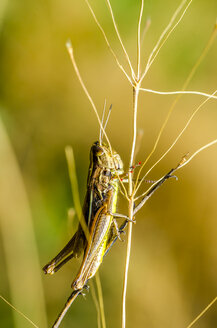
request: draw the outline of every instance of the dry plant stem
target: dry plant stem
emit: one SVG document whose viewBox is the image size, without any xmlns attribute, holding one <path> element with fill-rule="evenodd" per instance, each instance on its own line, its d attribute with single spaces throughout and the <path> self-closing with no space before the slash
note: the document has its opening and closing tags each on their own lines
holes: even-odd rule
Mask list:
<svg viewBox="0 0 217 328">
<path fill-rule="evenodd" d="M 109 109 L 109 112 L 108 112 L 106 120 L 104 125 L 104 129 L 106 129 L 109 119 L 109 118 L 111 114 L 112 104 Z"/>
<path fill-rule="evenodd" d="M 129 221 L 128 230 L 127 249 L 126 255 L 125 268 L 124 277 L 124 281 L 122 297 L 122 328 L 125 328 L 126 326 L 126 298 L 127 288 L 128 276 L 130 257 L 131 250 L 132 234 L 132 227 L 133 223 Z M 129 203 L 129 217 L 132 218 L 133 216 L 133 203 L 132 199 Z"/>
<path fill-rule="evenodd" d="M 141 82 L 143 80 L 149 69 L 159 53 L 161 49 L 171 34 L 175 29 L 178 25 L 180 23 L 189 7 L 192 2 L 192 0 L 190 0 L 186 7 L 185 8 L 181 16 L 174 26 L 171 29 L 168 33 L 167 36 L 166 34 L 169 29 L 172 25 L 173 22 L 185 3 L 186 3 L 186 0 L 184 0 L 173 16 L 169 24 L 162 34 L 159 40 L 151 54 L 149 58 L 144 72 L 141 78 Z M 165 34 L 166 36 L 164 40 L 163 38 Z M 162 40 L 162 44 L 161 42 Z M 155 56 L 154 54 L 155 52 Z"/>
<path fill-rule="evenodd" d="M 137 83 L 133 89 L 133 138 L 131 151 L 129 167 L 132 167 L 133 165 L 134 160 L 136 143 L 137 131 L 137 122 L 138 104 L 138 100 L 140 88 L 140 83 Z M 129 182 L 129 195 L 132 196 L 132 173 L 129 175 L 129 179 L 131 179 Z"/>
<path fill-rule="evenodd" d="M 130 198 L 128 196 L 127 191 L 121 178 L 118 176 L 118 179 L 120 184 L 123 189 L 123 192 L 121 189 L 119 190 L 120 192 L 127 201 L 130 201 Z"/>
<path fill-rule="evenodd" d="M 101 124 L 103 125 L 104 123 L 104 119 L 106 107 L 106 100 L 105 98 L 103 112 L 101 120 Z M 102 140 L 103 138 L 102 131 L 100 128 L 99 139 L 100 147 L 102 144 Z M 104 128 L 105 130 L 105 126 L 104 124 Z"/>
<path fill-rule="evenodd" d="M 82 213 L 82 210 L 79 195 L 78 184 L 76 175 L 76 171 L 74 155 L 73 150 L 71 146 L 66 146 L 65 148 L 65 152 L 68 168 L 69 175 L 72 193 L 73 202 L 74 204 L 76 213 L 79 221 L 85 234 L 87 240 L 89 240 L 89 231 Z"/>
<path fill-rule="evenodd" d="M 187 0 L 184 0 L 179 6 L 173 15 L 169 23 L 163 31 L 158 40 L 149 57 L 147 63 L 147 67 L 148 67 L 151 61 L 154 54 L 157 50 L 159 47 L 162 40 L 171 27 L 173 23 L 180 11 L 181 11 Z M 142 80 L 145 75 L 145 71 L 142 76 Z"/>
<path fill-rule="evenodd" d="M 183 86 L 182 91 L 184 91 L 187 87 L 189 83 L 194 75 L 197 69 L 208 52 L 213 43 L 217 33 L 217 23 L 215 23 L 214 28 L 206 45 L 198 59 L 192 69 Z"/>
<path fill-rule="evenodd" d="M 150 93 L 161 95 L 175 95 L 179 94 L 183 95 L 185 94 L 198 95 L 203 96 L 209 98 L 217 99 L 217 97 L 210 94 L 204 93 L 205 92 L 195 91 L 168 91 L 162 92 L 164 91 L 158 91 L 150 89 L 140 88 L 141 91 L 144 91 Z"/>
<path fill-rule="evenodd" d="M 128 277 L 129 265 L 131 249 L 132 233 L 132 222 L 129 222 L 128 231 L 127 247 L 126 258 L 125 266 L 124 281 L 123 287 L 122 302 L 122 328 L 126 328 L 126 297 L 127 287 Z M 138 100 L 140 84 L 137 84 L 133 90 L 133 117 L 134 115 L 133 124 L 133 139 L 129 166 L 131 167 L 133 164 L 135 153 L 136 142 L 137 130 L 137 118 L 138 104 Z M 129 212 L 128 216 L 132 221 L 133 218 L 134 198 L 132 193 L 133 189 L 132 178 L 132 173 L 129 173 L 129 196 L 131 197 L 129 203 Z"/>
<path fill-rule="evenodd" d="M 65 152 L 68 168 L 69 176 L 71 185 L 72 193 L 73 200 L 75 208 L 75 211 L 78 216 L 78 218 L 80 218 L 82 214 L 82 210 L 79 195 L 78 184 L 76 176 L 76 168 L 75 163 L 74 154 L 73 150 L 71 146 L 66 146 L 65 148 Z"/>
<path fill-rule="evenodd" d="M 89 283 L 90 285 L 91 293 L 93 300 L 94 303 L 97 310 L 97 327 L 100 328 L 101 328 L 101 322 L 100 309 L 99 304 L 96 293 L 94 284 L 92 280 L 91 279 Z"/>
<path fill-rule="evenodd" d="M 80 290 L 76 290 L 78 291 L 73 291 L 65 304 L 63 309 L 60 313 L 58 317 L 52 327 L 53 328 L 58 328 L 63 319 L 69 308 L 74 301 L 77 297 L 82 291 Z"/>
<path fill-rule="evenodd" d="M 95 278 L 97 287 L 99 303 L 100 312 L 101 316 L 102 324 L 102 328 L 106 328 L 106 322 L 105 317 L 104 306 L 102 290 L 100 278 L 99 272 L 97 272 Z"/>
<path fill-rule="evenodd" d="M 112 20 L 116 33 L 120 43 L 123 50 L 128 63 L 131 71 L 131 73 L 133 80 L 135 80 L 135 76 L 136 77 L 130 60 L 129 56 L 127 52 L 120 36 L 114 16 L 112 8 L 109 0 L 106 0 L 106 1 L 108 5 Z"/>
<path fill-rule="evenodd" d="M 185 166 L 186 165 L 197 155 L 202 151 L 206 149 L 215 144 L 217 144 L 217 139 L 214 140 L 207 144 L 203 146 L 199 149 L 184 162 L 186 163 L 183 163 L 181 167 Z"/>
<path fill-rule="evenodd" d="M 132 83 L 132 82 L 129 76 L 126 72 L 122 65 L 120 63 L 118 59 L 109 42 L 104 30 L 96 17 L 96 16 L 88 0 L 85 0 L 86 3 L 94 19 L 94 20 L 99 28 L 101 32 L 102 33 L 106 43 L 110 51 L 114 57 L 116 62 L 118 66 L 124 74 L 130 83 L 131 85 Z"/>
<path fill-rule="evenodd" d="M 73 49 L 70 41 L 68 41 L 66 45 L 69 55 L 77 76 L 82 87 L 86 95 L 92 106 L 98 121 L 101 129 L 106 139 L 111 152 L 112 154 L 112 148 L 110 142 L 106 133 L 103 126 L 102 125 L 98 112 L 94 103 L 83 81 L 76 63 L 73 52 Z"/>
<path fill-rule="evenodd" d="M 137 80 L 139 80 L 140 76 L 141 57 L 141 24 L 143 12 L 144 6 L 144 0 L 142 0 L 141 3 L 141 7 L 140 12 L 138 25 L 137 40 Z"/>
<path fill-rule="evenodd" d="M 203 311 L 190 323 L 191 324 L 186 327 L 186 328 L 190 328 L 202 317 L 213 304 L 217 301 L 217 297 L 215 297 Z"/>
<path fill-rule="evenodd" d="M 39 328 L 37 325 L 24 314 L 16 308 L 2 296 L 0 294 L 0 298 L 14 310 L 27 320 L 30 324 L 36 328 Z"/>
<path fill-rule="evenodd" d="M 132 167 L 134 161 L 136 148 L 137 128 L 137 120 L 138 104 L 138 100 L 140 89 L 141 83 L 140 79 L 141 43 L 141 24 L 143 12 L 144 5 L 144 1 L 142 0 L 139 18 L 137 36 L 137 79 L 133 88 L 133 138 L 131 151 L 129 167 Z M 131 250 L 132 238 L 132 229 L 133 225 L 132 222 L 129 222 L 128 230 L 127 247 L 125 265 L 124 279 L 122 297 L 122 328 L 126 328 L 126 299 L 127 287 L 129 267 Z M 133 187 L 132 174 L 133 173 L 129 172 L 129 187 L 128 191 L 130 199 L 129 204 L 129 210 L 128 215 L 131 220 L 133 220 L 134 200 Z M 134 76 L 132 71 L 132 78 L 135 80 Z"/>
<path fill-rule="evenodd" d="M 154 58 L 151 61 L 148 67 L 148 71 L 150 67 L 156 58 L 157 56 L 164 44 L 167 40 L 171 34 L 182 20 L 189 7 L 192 2 L 192 0 L 190 0 L 183 12 L 180 18 L 179 19 L 173 27 L 169 32 L 167 36 L 165 38 L 162 43 L 159 47 L 155 55 L 154 54 Z"/>
</svg>

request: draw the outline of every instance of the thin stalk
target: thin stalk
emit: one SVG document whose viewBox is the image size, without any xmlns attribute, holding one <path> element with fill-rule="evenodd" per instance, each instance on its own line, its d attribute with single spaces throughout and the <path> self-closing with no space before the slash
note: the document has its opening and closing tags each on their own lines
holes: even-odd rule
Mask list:
<svg viewBox="0 0 217 328">
<path fill-rule="evenodd" d="M 189 156 L 191 157 L 187 159 L 182 165 L 181 167 L 180 165 L 180 168 L 186 165 L 197 155 L 202 151 L 206 149 L 215 144 L 217 144 L 217 139 L 214 140 L 203 146 L 193 153 L 193 155 Z"/>
<path fill-rule="evenodd" d="M 202 317 L 213 304 L 217 301 L 217 297 L 215 297 L 203 311 L 185 328 L 190 328 Z"/>
<path fill-rule="evenodd" d="M 73 202 L 75 207 L 75 211 L 77 215 L 79 221 L 81 225 L 87 239 L 88 241 L 89 239 L 89 231 L 86 223 L 84 218 L 82 214 L 82 209 L 79 196 L 78 184 L 77 180 L 75 163 L 73 150 L 71 146 L 66 146 L 65 149 L 66 158 L 67 162 L 69 175 L 72 193 Z"/>
<path fill-rule="evenodd" d="M 87 97 L 91 104 L 96 116 L 101 129 L 107 141 L 107 142 L 112 154 L 112 149 L 111 144 L 102 124 L 96 107 L 91 96 L 90 95 L 85 85 L 81 76 L 77 65 L 75 59 L 73 51 L 73 48 L 70 41 L 69 40 L 66 44 L 67 49 L 72 63 L 77 76 L 80 83 Z"/>
<path fill-rule="evenodd" d="M 73 291 L 65 304 L 62 311 L 61 311 L 52 327 L 53 328 L 58 328 L 68 310 L 72 304 L 79 294 L 81 294 L 82 291 L 80 290 L 75 290 L 77 291 Z"/>
<path fill-rule="evenodd" d="M 215 23 L 213 30 L 207 43 L 201 54 L 195 64 L 192 69 L 183 86 L 182 90 L 186 89 L 191 80 L 195 73 L 197 69 L 200 65 L 202 61 L 208 52 L 213 43 L 217 33 L 217 23 Z"/>
<path fill-rule="evenodd" d="M 39 328 L 36 324 L 23 313 L 15 307 L 1 295 L 0 294 L 0 298 L 7 304 L 15 311 L 27 320 L 30 324 L 36 328 Z"/>
<path fill-rule="evenodd" d="M 144 6 L 144 0 L 142 0 L 141 3 L 141 7 L 140 12 L 138 25 L 137 40 L 137 80 L 139 80 L 140 76 L 141 57 L 141 24 L 143 12 Z"/>
<path fill-rule="evenodd" d="M 114 57 L 116 62 L 118 66 L 124 74 L 130 83 L 131 85 L 132 83 L 132 82 L 129 76 L 126 72 L 122 65 L 120 63 L 116 55 L 109 42 L 105 32 L 98 20 L 88 0 L 85 0 L 86 3 L 94 19 L 94 20 L 101 32 L 110 51 Z"/>
<path fill-rule="evenodd" d="M 144 5 L 144 1 L 142 0 L 140 12 L 138 25 L 137 40 L 137 81 L 133 90 L 133 138 L 129 166 L 132 167 L 134 161 L 136 148 L 137 130 L 137 121 L 138 103 L 138 99 L 140 90 L 140 79 L 141 43 L 141 23 Z M 122 328 L 126 328 L 126 298 L 127 290 L 128 276 L 130 259 L 132 239 L 132 229 L 133 225 L 132 222 L 129 222 L 128 231 L 127 245 L 125 265 L 124 279 L 122 297 Z M 132 221 L 133 218 L 134 200 L 133 193 L 133 187 L 132 174 L 133 173 L 129 172 L 129 188 L 128 190 L 130 198 L 129 205 L 129 217 Z M 132 78 L 134 78 L 134 72 L 132 71 Z"/>
<path fill-rule="evenodd" d="M 153 58 L 149 64 L 148 69 L 149 71 L 149 69 L 156 58 L 157 56 L 164 44 L 167 40 L 171 34 L 179 24 L 182 20 L 184 16 L 187 11 L 193 0 L 190 0 L 183 12 L 181 16 L 174 26 L 173 27 L 169 32 L 165 38 L 162 42 Z"/>
<path fill-rule="evenodd" d="M 130 257 L 131 252 L 132 234 L 132 222 L 129 222 L 128 231 L 127 247 L 125 265 L 124 282 L 123 286 L 122 301 L 122 328 L 126 328 L 126 298 L 127 288 L 128 276 Z M 133 90 L 133 137 L 131 153 L 130 160 L 130 168 L 133 164 L 134 160 L 136 143 L 137 131 L 137 122 L 138 102 L 139 90 L 140 84 L 137 84 Z M 130 171 L 129 173 L 129 196 L 131 197 L 129 203 L 129 217 L 132 221 L 133 217 L 134 198 L 132 193 L 133 189 L 132 173 Z"/>
<path fill-rule="evenodd" d="M 102 328 L 106 328 L 105 312 L 104 309 L 103 295 L 102 290 L 100 278 L 99 271 L 98 271 L 95 276 L 95 277 L 97 288 L 99 303 L 100 312 L 101 316 L 102 324 Z"/>
<path fill-rule="evenodd" d="M 116 33 L 122 48 L 125 55 L 127 61 L 129 65 L 131 72 L 132 78 L 135 79 L 135 75 L 130 59 L 125 47 L 122 40 L 116 23 L 113 12 L 111 5 L 109 0 L 106 0 L 107 4 L 108 5 L 112 20 Z"/>
<path fill-rule="evenodd" d="M 150 93 L 161 95 L 181 95 L 185 94 L 198 95 L 203 96 L 209 98 L 217 99 L 217 96 L 214 96 L 210 94 L 198 91 L 183 91 L 185 90 L 178 91 L 164 91 L 166 92 L 154 90 L 150 89 L 140 88 L 141 91 L 144 91 Z"/>
<path fill-rule="evenodd" d="M 65 148 L 65 152 L 68 168 L 69 175 L 72 193 L 73 200 L 75 208 L 76 214 L 80 217 L 82 213 L 82 209 L 79 194 L 78 185 L 76 171 L 76 167 L 75 163 L 74 154 L 73 150 L 71 146 L 66 146 Z"/>
<path fill-rule="evenodd" d="M 153 63 L 164 44 L 167 40 L 171 34 L 182 20 L 185 14 L 193 0 L 190 0 L 186 7 L 185 8 L 181 16 L 173 27 L 169 30 L 172 25 L 172 24 L 179 12 L 182 8 L 186 1 L 184 0 L 179 7 L 176 12 L 173 16 L 170 22 L 167 27 L 162 34 L 151 54 L 148 60 L 144 73 L 142 74 L 141 81 L 143 80 L 152 64 Z M 166 37 L 163 40 L 164 35 L 166 35 Z M 169 31 L 167 35 L 166 34 L 167 32 L 168 31 Z M 162 44 L 161 42 L 162 40 Z"/>
<path fill-rule="evenodd" d="M 102 126 L 104 123 L 104 119 L 106 107 L 106 100 L 105 98 L 104 105 L 102 116 L 101 122 Z M 103 136 L 102 131 L 100 128 L 99 137 L 99 141 L 101 147 L 102 144 Z M 104 128 L 105 130 L 105 127 Z"/>
<path fill-rule="evenodd" d="M 101 328 L 101 320 L 100 309 L 99 304 L 96 293 L 95 288 L 93 281 L 94 280 L 90 280 L 89 285 L 90 283 L 91 296 L 92 294 L 93 301 L 95 305 L 97 312 L 97 327 L 100 328 Z"/>
<path fill-rule="evenodd" d="M 138 99 L 140 88 L 140 83 L 139 83 L 134 87 L 133 92 L 133 138 L 131 151 L 130 160 L 129 166 L 132 167 L 134 160 L 136 143 L 137 133 L 137 122 L 138 104 Z M 133 194 L 132 193 L 131 186 L 132 188 L 132 182 L 133 181 L 129 182 L 129 195 Z M 132 180 L 132 174 L 129 174 L 129 179 L 131 178 Z"/>
<path fill-rule="evenodd" d="M 132 236 L 132 229 L 133 223 L 129 221 L 128 230 L 127 248 L 125 265 L 124 280 L 122 298 L 122 328 L 125 328 L 126 326 L 126 297 L 127 289 L 128 275 L 130 259 L 131 250 Z M 131 200 L 129 203 L 129 217 L 133 217 L 133 203 Z"/>
<path fill-rule="evenodd" d="M 165 29 L 164 29 L 159 38 L 150 55 L 147 62 L 147 67 L 148 67 L 153 57 L 153 56 L 159 47 L 164 37 L 170 29 L 171 28 L 173 23 L 180 12 L 187 1 L 188 0 L 183 0 L 179 6 L 174 13 Z"/>
</svg>

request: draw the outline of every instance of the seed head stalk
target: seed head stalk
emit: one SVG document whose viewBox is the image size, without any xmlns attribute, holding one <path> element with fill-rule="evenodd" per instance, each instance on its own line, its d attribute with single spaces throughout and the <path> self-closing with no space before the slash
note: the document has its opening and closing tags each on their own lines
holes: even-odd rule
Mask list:
<svg viewBox="0 0 217 328">
<path fill-rule="evenodd" d="M 137 130 L 137 121 L 138 105 L 138 101 L 141 84 L 140 78 L 141 54 L 141 24 L 144 6 L 144 0 L 141 1 L 141 6 L 138 24 L 137 39 L 137 80 L 134 77 L 132 73 L 132 79 L 134 79 L 133 94 L 133 138 L 130 158 L 130 162 L 129 167 L 132 167 L 134 162 L 136 148 Z M 126 328 L 126 295 L 127 291 L 128 275 L 130 259 L 131 250 L 132 236 L 132 232 L 133 224 L 130 220 L 128 230 L 127 246 L 125 266 L 124 279 L 122 297 L 122 328 Z M 129 201 L 129 210 L 128 215 L 130 219 L 133 220 L 134 203 L 133 182 L 132 177 L 133 179 L 133 174 L 131 171 L 129 174 L 129 182 L 128 191 L 130 200 Z"/>
<path fill-rule="evenodd" d="M 128 276 L 130 257 L 131 252 L 132 230 L 133 224 L 130 220 L 129 224 L 128 229 L 127 248 L 125 266 L 124 279 L 122 297 L 122 328 L 126 328 L 126 296 L 127 288 Z M 138 100 L 140 88 L 140 84 L 138 83 L 133 89 L 133 139 L 130 160 L 130 165 L 128 166 L 132 167 L 134 161 L 135 153 L 136 142 L 137 132 L 137 120 L 138 104 Z M 129 188 L 128 190 L 130 198 L 129 203 L 129 211 L 128 215 L 131 220 L 133 220 L 134 200 L 133 188 L 133 184 L 132 177 L 133 173 L 129 172 Z"/>
</svg>

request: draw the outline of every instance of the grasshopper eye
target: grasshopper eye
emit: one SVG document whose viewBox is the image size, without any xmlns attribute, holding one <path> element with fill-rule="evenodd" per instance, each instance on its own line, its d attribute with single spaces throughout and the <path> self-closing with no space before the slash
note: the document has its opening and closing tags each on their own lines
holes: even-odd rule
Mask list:
<svg viewBox="0 0 217 328">
<path fill-rule="evenodd" d="M 104 154 L 104 152 L 99 146 L 99 149 L 96 153 L 96 154 L 98 157 Z"/>
<path fill-rule="evenodd" d="M 101 147 L 97 144 L 96 144 L 92 146 L 92 151 L 94 155 L 98 157 L 102 155 L 104 152 L 103 148 Z"/>
</svg>

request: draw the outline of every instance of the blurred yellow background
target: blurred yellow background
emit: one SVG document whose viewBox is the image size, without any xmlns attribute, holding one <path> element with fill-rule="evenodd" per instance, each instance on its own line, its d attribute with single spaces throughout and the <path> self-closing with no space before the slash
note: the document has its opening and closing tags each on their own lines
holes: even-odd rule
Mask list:
<svg viewBox="0 0 217 328">
<path fill-rule="evenodd" d="M 82 202 L 84 197 L 91 144 L 98 139 L 99 127 L 92 109 L 77 79 L 65 47 L 66 42 L 70 37 L 81 74 L 100 112 L 106 99 L 113 107 L 107 130 L 111 142 L 124 161 L 127 170 L 132 139 L 132 91 L 109 51 L 84 1 L 67 0 L 45 1 L 11 1 L 1 0 L 0 5 L 0 233 L 0 293 L 40 327 L 50 327 L 71 292 L 70 286 L 80 264 L 75 259 L 53 276 L 45 276 L 41 269 L 64 245 L 72 234 L 72 224 L 67 218 L 67 212 L 73 205 L 64 151 L 65 145 L 72 145 L 75 155 L 80 195 Z M 168 181 L 153 197 L 139 214 L 134 228 L 127 300 L 127 327 L 170 328 L 185 328 L 196 316 L 217 294 L 217 207 L 216 196 L 217 174 L 216 166 L 217 148 L 213 146 L 198 156 L 187 166 L 177 173 L 179 180 Z M 204 49 L 215 25 L 217 9 L 217 0 L 193 1 L 183 20 L 164 46 L 143 83 L 143 87 L 164 91 L 180 90 L 188 74 Z M 149 175 L 149 179 L 157 179 L 176 165 L 184 154 L 191 153 L 217 137 L 217 100 L 210 100 L 197 115 L 174 149 Z M 118 242 L 104 260 L 100 270 L 105 306 L 105 313 L 108 327 L 121 327 L 121 300 L 126 244 Z M 138 125 L 144 132 L 137 160 L 143 162 L 151 150 L 158 132 L 175 97 L 146 94 L 142 94 L 139 102 Z M 179 3 L 171 0 L 157 1 L 145 1 L 143 27 L 147 18 L 151 18 L 151 26 L 144 40 L 142 51 L 143 68 L 148 56 Z M 136 65 L 136 33 L 140 0 L 113 1 L 112 5 L 122 37 L 134 65 Z M 194 109 L 203 101 L 203 96 L 182 96 L 163 134 L 157 150 L 147 167 L 154 163 L 168 147 L 181 130 Z M 217 46 L 215 41 L 193 78 L 188 89 L 212 93 L 216 89 L 217 75 Z M 73 305 L 62 323 L 62 327 L 96 327 L 98 322 L 90 291 L 85 298 L 79 297 Z M 121 62 L 126 68 L 126 63 L 112 25 L 107 6 L 104 1 L 94 0 L 92 4 Z M 32 327 L 0 299 L 0 327 Z M 194 327 L 211 328 L 217 327 L 216 303 Z M 120 199 L 118 211 L 127 212 L 126 204 Z"/>
</svg>

